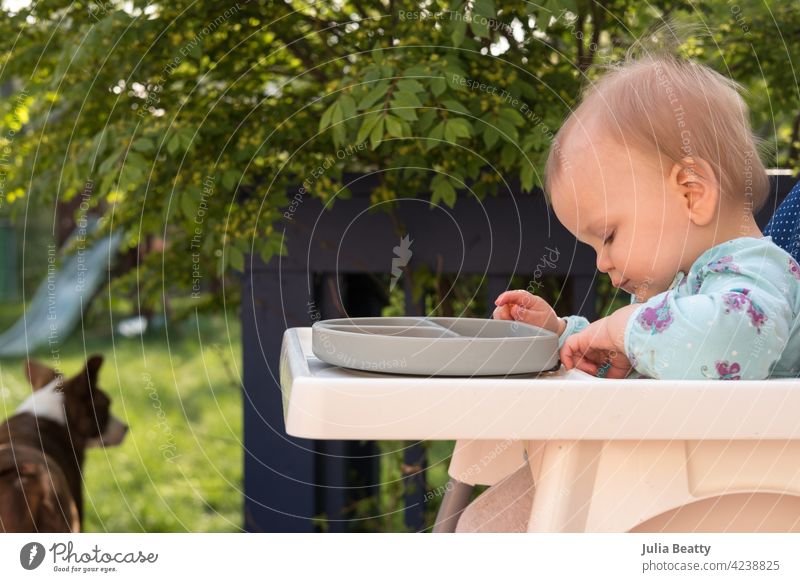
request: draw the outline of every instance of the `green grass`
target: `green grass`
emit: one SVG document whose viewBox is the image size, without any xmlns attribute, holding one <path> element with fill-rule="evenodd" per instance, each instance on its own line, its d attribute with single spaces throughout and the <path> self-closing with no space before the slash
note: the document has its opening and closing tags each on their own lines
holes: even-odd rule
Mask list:
<svg viewBox="0 0 800 582">
<path fill-rule="evenodd" d="M 106 358 L 100 372 L 100 386 L 112 397 L 112 412 L 127 423 L 131 429 L 120 447 L 88 450 L 85 464 L 84 531 L 133 532 L 212 532 L 241 531 L 243 502 L 242 478 L 243 460 L 242 426 L 240 322 L 238 314 L 203 316 L 148 332 L 143 338 L 127 339 L 110 332 L 111 324 L 106 316 L 96 316 L 98 309 L 89 314 L 86 331 L 76 330 L 57 353 L 59 369 L 70 377 L 80 371 L 88 355 L 99 352 Z M 365 500 L 354 513 L 353 531 L 404 532 L 402 466 L 405 442 L 381 441 L 380 499 Z M 429 442 L 426 475 L 427 490 L 436 493 L 426 500 L 424 508 L 427 527 L 432 526 L 448 478 L 447 470 L 454 441 Z M 23 374 L 23 358 L 0 359 L 0 418 L 6 418 L 31 392 Z M 0 329 L 7 329 L 23 311 L 23 305 L 0 305 Z M 53 355 L 46 346 L 32 357 L 53 367 Z M 485 488 L 476 488 L 474 496 Z"/>
<path fill-rule="evenodd" d="M 84 334 L 79 328 L 58 352 L 59 367 L 68 377 L 80 371 L 88 354 L 101 353 L 105 356 L 99 384 L 112 397 L 112 412 L 131 427 L 121 447 L 88 450 L 85 466 L 84 530 L 89 531 L 133 532 L 202 531 L 240 531 L 242 523 L 242 471 L 243 461 L 241 392 L 238 379 L 241 375 L 241 355 L 238 313 L 229 313 L 226 320 L 223 316 L 203 316 L 150 332 L 143 338 L 127 339 L 111 334 L 109 322 L 95 321 Z M 20 359 L 0 359 L 0 414 L 7 417 L 30 392 Z M 21 310 L 7 307 L 0 310 L 6 327 Z M 46 348 L 33 356 L 52 367 L 55 356 Z"/>
</svg>

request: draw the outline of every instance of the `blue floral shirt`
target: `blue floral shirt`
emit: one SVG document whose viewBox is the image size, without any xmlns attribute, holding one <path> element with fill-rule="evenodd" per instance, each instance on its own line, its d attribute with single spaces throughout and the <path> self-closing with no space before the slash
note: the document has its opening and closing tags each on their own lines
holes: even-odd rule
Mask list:
<svg viewBox="0 0 800 582">
<path fill-rule="evenodd" d="M 678 272 L 668 290 L 652 297 L 633 313 L 625 329 L 624 342 L 626 355 L 635 369 L 629 376 L 665 379 L 700 379 L 745 380 L 800 376 L 800 265 L 767 236 L 762 238 L 742 237 L 723 242 L 700 255 L 686 274 L 682 271 Z M 559 349 L 568 336 L 589 326 L 588 320 L 580 316 L 566 316 L 567 327 L 559 339 Z M 637 303 L 633 295 L 630 303 Z"/>
</svg>

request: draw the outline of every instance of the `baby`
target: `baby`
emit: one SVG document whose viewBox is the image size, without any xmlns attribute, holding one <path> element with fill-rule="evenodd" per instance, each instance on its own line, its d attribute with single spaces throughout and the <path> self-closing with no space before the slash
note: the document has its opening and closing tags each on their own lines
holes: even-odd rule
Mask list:
<svg viewBox="0 0 800 582">
<path fill-rule="evenodd" d="M 707 67 L 668 56 L 651 56 L 626 62 L 591 86 L 555 137 L 545 168 L 545 191 L 556 217 L 577 239 L 595 248 L 598 270 L 609 274 L 614 286 L 632 294 L 632 304 L 592 323 L 580 316 L 558 317 L 546 301 L 523 290 L 506 291 L 496 299 L 495 318 L 523 321 L 558 333 L 561 359 L 565 367 L 611 378 L 634 377 L 737 380 L 800 376 L 800 265 L 758 229 L 753 216 L 768 198 L 768 179 L 757 152 L 746 109 L 735 84 Z M 524 467 L 489 489 L 464 510 L 457 531 L 525 531 L 533 493 L 530 467 Z"/>
</svg>

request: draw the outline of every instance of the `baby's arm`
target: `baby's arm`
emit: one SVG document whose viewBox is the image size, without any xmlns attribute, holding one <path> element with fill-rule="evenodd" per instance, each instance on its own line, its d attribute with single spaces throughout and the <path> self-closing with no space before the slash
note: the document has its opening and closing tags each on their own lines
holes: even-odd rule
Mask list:
<svg viewBox="0 0 800 582">
<path fill-rule="evenodd" d="M 776 258 L 761 256 L 749 261 L 746 257 L 735 262 L 736 272 L 712 267 L 713 263 L 702 268 L 696 280 L 700 286 L 697 294 L 681 296 L 679 288 L 655 295 L 632 314 L 625 328 L 624 343 L 626 356 L 637 371 L 648 377 L 664 379 L 763 379 L 769 377 L 772 366 L 780 357 L 789 339 L 789 326 L 793 316 L 787 293 L 789 271 Z"/>
<path fill-rule="evenodd" d="M 566 339 L 570 336 L 581 331 L 590 325 L 589 320 L 582 316 L 576 315 L 571 315 L 559 318 L 565 322 L 566 326 L 559 337 L 558 349 L 561 350 Z"/>
</svg>

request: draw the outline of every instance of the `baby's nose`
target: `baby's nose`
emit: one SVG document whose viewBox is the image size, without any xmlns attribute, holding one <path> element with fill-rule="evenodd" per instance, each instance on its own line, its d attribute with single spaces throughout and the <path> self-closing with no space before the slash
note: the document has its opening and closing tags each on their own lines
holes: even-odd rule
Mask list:
<svg viewBox="0 0 800 582">
<path fill-rule="evenodd" d="M 611 270 L 612 266 L 606 254 L 600 253 L 597 258 L 597 269 L 603 273 L 607 273 Z"/>
</svg>

